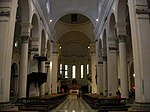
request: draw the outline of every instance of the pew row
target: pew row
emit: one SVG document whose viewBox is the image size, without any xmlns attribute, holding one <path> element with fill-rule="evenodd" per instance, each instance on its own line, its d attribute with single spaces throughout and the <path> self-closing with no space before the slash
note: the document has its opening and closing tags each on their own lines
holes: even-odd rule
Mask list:
<svg viewBox="0 0 150 112">
<path fill-rule="evenodd" d="M 36 111 L 49 111 L 53 109 L 59 105 L 61 103 L 67 98 L 67 94 L 56 94 L 52 95 L 46 95 L 42 96 L 30 97 L 22 98 L 18 98 L 15 104 L 17 107 L 18 105 L 18 109 L 21 110 Z"/>
<path fill-rule="evenodd" d="M 83 94 L 83 99 L 94 109 L 100 110 L 98 111 L 100 112 L 115 111 L 127 111 L 130 106 L 126 104 L 126 100 L 127 102 L 126 98 L 122 98 L 110 97 L 103 97 L 97 94 Z"/>
</svg>

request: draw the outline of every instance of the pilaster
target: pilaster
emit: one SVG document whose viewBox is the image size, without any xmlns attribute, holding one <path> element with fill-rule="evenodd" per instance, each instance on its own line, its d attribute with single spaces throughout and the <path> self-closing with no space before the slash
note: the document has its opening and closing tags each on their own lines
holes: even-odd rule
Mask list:
<svg viewBox="0 0 150 112">
<path fill-rule="evenodd" d="M 13 40 L 14 32 L 16 16 L 17 5 L 17 1 L 16 0 L 12 1 L 8 0 L 6 1 L 0 1 L 0 35 L 0 47 L 1 45 L 0 54 L 0 75 L 0 102 L 9 102 L 10 85 L 11 67 L 12 58 Z"/>
<path fill-rule="evenodd" d="M 150 45 L 150 39 L 149 37 L 150 33 L 149 28 L 150 30 L 149 19 L 147 1 L 148 0 L 133 0 L 135 1 L 128 0 L 130 17 L 131 24 L 132 38 L 133 53 L 134 61 L 135 80 L 135 103 L 136 101 L 135 107 L 138 109 L 146 110 L 150 110 L 150 103 L 149 105 L 150 99 L 150 90 L 148 86 L 149 84 L 150 86 L 150 71 L 149 73 L 150 67 L 150 61 L 149 59 L 150 55 L 150 49 L 149 51 Z"/>
<path fill-rule="evenodd" d="M 91 43 L 90 45 L 90 49 L 91 63 L 91 67 L 92 81 L 92 85 L 91 83 L 92 87 L 92 93 L 97 93 L 97 86 L 96 82 L 97 78 L 96 71 L 96 52 L 95 43 Z"/>
<path fill-rule="evenodd" d="M 108 67 L 108 94 L 110 93 L 114 96 L 115 96 L 118 89 L 118 81 L 117 66 L 117 54 L 116 49 L 117 51 L 116 44 L 116 37 L 108 37 L 108 46 L 107 53 L 107 57 L 108 61 L 107 59 Z"/>
<path fill-rule="evenodd" d="M 53 49 L 52 62 L 52 93 L 57 93 L 57 79 L 58 69 L 58 65 L 59 51 L 59 44 L 57 43 L 53 43 Z"/>
<path fill-rule="evenodd" d="M 129 94 L 128 90 L 129 92 L 128 78 L 127 63 L 127 56 L 126 49 L 126 45 L 125 41 L 126 37 L 125 35 L 120 35 L 118 36 L 119 40 L 119 51 L 120 65 L 119 63 L 120 67 L 120 71 L 121 71 L 120 75 L 121 89 L 121 97 L 125 98 L 129 98 Z"/>
</svg>

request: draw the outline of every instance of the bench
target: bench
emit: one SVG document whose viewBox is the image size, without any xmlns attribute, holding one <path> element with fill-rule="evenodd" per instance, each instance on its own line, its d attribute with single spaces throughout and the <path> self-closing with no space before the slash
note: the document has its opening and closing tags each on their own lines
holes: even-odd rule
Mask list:
<svg viewBox="0 0 150 112">
<path fill-rule="evenodd" d="M 24 110 L 39 111 L 47 111 L 51 110 L 57 106 L 66 99 L 66 94 L 60 94 L 62 95 L 58 94 L 60 95 L 48 95 L 36 97 L 32 97 L 20 98 L 16 101 L 15 105 L 19 107 L 17 108 L 20 110 Z"/>
<path fill-rule="evenodd" d="M 129 110 L 127 109 L 131 106 L 126 105 L 126 98 L 121 98 L 113 97 L 109 98 L 111 97 L 100 97 L 100 95 L 89 94 L 85 94 L 84 93 L 83 98 L 93 109 L 98 109 L 99 111 L 100 112 L 115 111 L 113 110 L 120 111 L 118 110 L 123 111 Z"/>
</svg>

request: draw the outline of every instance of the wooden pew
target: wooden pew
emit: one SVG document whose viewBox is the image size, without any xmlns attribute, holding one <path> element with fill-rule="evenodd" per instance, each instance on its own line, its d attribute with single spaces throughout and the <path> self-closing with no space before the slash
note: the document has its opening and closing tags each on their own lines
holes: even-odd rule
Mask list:
<svg viewBox="0 0 150 112">
<path fill-rule="evenodd" d="M 129 110 L 127 109 L 131 106 L 126 105 L 126 98 L 122 98 L 110 97 L 112 98 L 108 97 L 101 97 L 100 95 L 96 94 L 85 94 L 84 93 L 83 98 L 93 109 L 98 109 L 99 111 L 100 112 L 104 112 L 117 110 L 117 111 L 121 110 L 124 111 Z"/>
<path fill-rule="evenodd" d="M 130 106 L 126 105 L 126 98 L 114 98 L 116 97 L 109 98 L 105 97 L 107 98 L 98 98 L 98 105 L 99 103 L 98 109 L 99 111 L 97 112 L 102 112 L 115 111 L 113 110 L 118 111 L 127 111 Z"/>
<path fill-rule="evenodd" d="M 56 107 L 57 106 L 61 103 L 66 99 L 67 94 L 56 94 L 52 95 L 48 95 L 40 96 L 32 97 L 20 98 L 17 100 L 15 105 L 18 106 L 19 111 L 20 110 L 24 110 L 39 111 L 49 111 Z"/>
<path fill-rule="evenodd" d="M 97 109 L 98 107 L 98 98 L 101 96 L 98 94 L 89 94 L 85 93 L 85 95 L 84 93 L 82 97 L 93 109 Z"/>
</svg>

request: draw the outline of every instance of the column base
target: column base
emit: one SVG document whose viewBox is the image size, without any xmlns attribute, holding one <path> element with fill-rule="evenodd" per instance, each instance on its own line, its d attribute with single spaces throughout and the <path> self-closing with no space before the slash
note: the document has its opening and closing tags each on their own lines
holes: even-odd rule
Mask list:
<svg viewBox="0 0 150 112">
<path fill-rule="evenodd" d="M 132 107 L 133 110 L 137 110 L 138 112 L 138 110 L 143 111 L 149 111 L 150 109 L 150 103 L 141 103 L 135 102 Z"/>
</svg>

